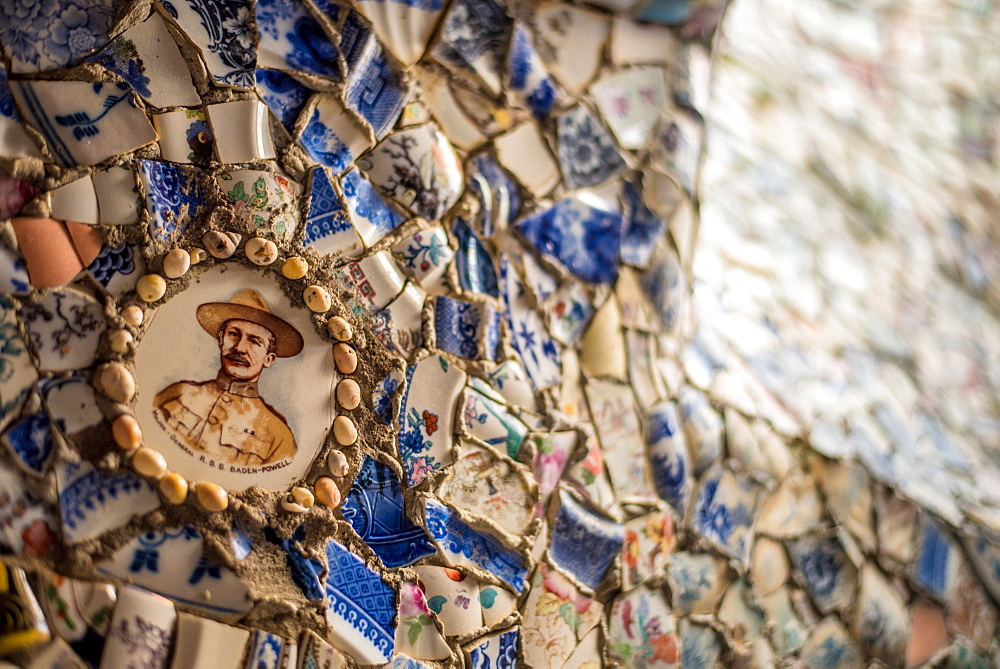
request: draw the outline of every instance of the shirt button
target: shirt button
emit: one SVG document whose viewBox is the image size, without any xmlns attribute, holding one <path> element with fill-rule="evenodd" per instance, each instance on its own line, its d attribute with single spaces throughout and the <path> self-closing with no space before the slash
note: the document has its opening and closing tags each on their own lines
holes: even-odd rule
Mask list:
<svg viewBox="0 0 1000 669">
<path fill-rule="evenodd" d="M 223 393 L 225 394 L 222 394 L 221 399 L 222 401 L 228 403 L 232 401 L 232 397 L 227 393 Z"/>
</svg>

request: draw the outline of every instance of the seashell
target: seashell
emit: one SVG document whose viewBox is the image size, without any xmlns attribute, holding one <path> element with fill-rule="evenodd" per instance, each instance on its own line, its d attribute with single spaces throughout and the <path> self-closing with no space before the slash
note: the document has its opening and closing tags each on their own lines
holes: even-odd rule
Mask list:
<svg viewBox="0 0 1000 669">
<path fill-rule="evenodd" d="M 147 447 L 141 447 L 135 453 L 131 461 L 132 466 L 136 471 L 144 476 L 151 478 L 158 479 L 165 475 L 167 471 L 167 464 L 163 455 L 157 451 Z"/>
<path fill-rule="evenodd" d="M 205 510 L 216 512 L 225 510 L 229 506 L 228 493 L 220 486 L 210 482 L 200 482 L 195 485 L 195 493 L 199 503 Z"/>
<path fill-rule="evenodd" d="M 314 483 L 315 497 L 319 502 L 332 509 L 338 507 L 342 499 L 341 491 L 332 478 L 328 477 L 321 477 Z"/>
<path fill-rule="evenodd" d="M 127 324 L 133 327 L 137 327 L 141 325 L 144 319 L 144 312 L 138 305 L 130 305 L 121 311 L 121 316 L 126 323 Z"/>
<path fill-rule="evenodd" d="M 110 332 L 108 338 L 109 346 L 115 353 L 123 354 L 127 352 L 129 347 L 133 340 L 131 333 L 126 330 L 115 330 Z"/>
<path fill-rule="evenodd" d="M 111 363 L 102 368 L 99 376 L 101 388 L 106 395 L 113 400 L 120 403 L 128 403 L 135 394 L 135 381 L 131 373 L 122 365 L 118 363 Z"/>
<path fill-rule="evenodd" d="M 303 258 L 296 256 L 286 259 L 282 266 L 281 272 L 284 277 L 293 280 L 297 280 L 302 278 L 309 272 L 309 263 Z"/>
<path fill-rule="evenodd" d="M 304 290 L 303 295 L 304 300 L 308 308 L 314 312 L 319 313 L 324 313 L 330 309 L 332 305 L 332 300 L 327 290 L 320 286 L 315 285 L 311 285 Z"/>
<path fill-rule="evenodd" d="M 314 496 L 309 490 L 303 487 L 295 487 L 281 499 L 281 507 L 285 510 L 294 513 L 306 513 L 311 509 L 314 503 Z"/>
<path fill-rule="evenodd" d="M 181 504 L 187 499 L 189 488 L 187 481 L 177 473 L 171 472 L 164 475 L 159 482 L 159 489 L 170 504 Z"/>
<path fill-rule="evenodd" d="M 361 397 L 361 390 L 359 384 L 352 379 L 343 379 L 338 384 L 336 390 L 337 400 L 344 409 L 348 410 L 352 410 L 356 408 L 360 405 Z"/>
<path fill-rule="evenodd" d="M 333 348 L 333 352 L 335 364 L 338 371 L 344 374 L 350 374 L 355 372 L 358 364 L 356 351 L 351 347 L 344 343 L 336 343 Z"/>
<path fill-rule="evenodd" d="M 191 265 L 196 265 L 202 262 L 207 259 L 207 254 L 205 250 L 201 248 L 195 247 L 188 250 Z"/>
<path fill-rule="evenodd" d="M 146 274 L 137 281 L 136 287 L 136 291 L 141 300 L 147 302 L 154 302 L 162 298 L 166 291 L 166 282 L 164 278 L 157 274 Z"/>
<path fill-rule="evenodd" d="M 142 441 L 142 434 L 140 426 L 133 416 L 126 414 L 122 414 L 115 419 L 112 423 L 112 434 L 117 445 L 124 450 L 129 451 L 134 450 L 140 446 Z"/>
<path fill-rule="evenodd" d="M 333 429 L 335 438 L 338 444 L 346 446 L 356 443 L 358 436 L 358 431 L 356 426 L 352 420 L 345 416 L 339 416 L 334 420 Z"/>
<path fill-rule="evenodd" d="M 244 247 L 244 252 L 248 259 L 257 265 L 262 266 L 270 265 L 277 259 L 278 251 L 274 242 L 260 237 L 255 237 L 247 241 Z"/>
<path fill-rule="evenodd" d="M 339 316 L 334 316 L 327 321 L 327 328 L 330 335 L 340 341 L 347 341 L 351 339 L 353 335 L 353 331 L 351 325 L 343 318 Z"/>
<path fill-rule="evenodd" d="M 187 250 L 179 248 L 175 248 L 166 254 L 163 261 L 163 272 L 168 278 L 175 279 L 181 277 L 187 272 L 191 265 L 192 258 Z"/>
<path fill-rule="evenodd" d="M 209 231 L 201 238 L 205 248 L 209 254 L 218 259 L 226 259 L 232 256 L 235 252 L 242 238 L 239 234 L 232 232 Z"/>
<path fill-rule="evenodd" d="M 349 470 L 349 464 L 345 455 L 342 451 L 334 449 L 329 452 L 327 459 L 327 463 L 328 469 L 333 476 L 340 477 L 346 476 Z"/>
</svg>

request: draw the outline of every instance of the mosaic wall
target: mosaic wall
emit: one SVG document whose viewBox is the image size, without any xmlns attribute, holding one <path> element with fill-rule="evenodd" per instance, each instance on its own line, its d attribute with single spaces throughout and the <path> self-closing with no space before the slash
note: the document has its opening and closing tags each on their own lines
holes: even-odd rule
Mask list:
<svg viewBox="0 0 1000 669">
<path fill-rule="evenodd" d="M 693 254 L 719 257 L 728 233 L 699 236 L 698 193 L 710 75 L 709 48 L 727 3 L 685 0 L 560 2 L 446 0 L 0 0 L 0 442 L 0 659 L 31 667 L 311 668 L 362 665 L 508 667 L 916 666 L 933 661 L 971 667 L 996 665 L 1000 559 L 1000 503 L 996 482 L 995 393 L 967 401 L 987 427 L 972 427 L 907 383 L 909 367 L 844 356 L 881 380 L 875 385 L 784 339 L 786 311 L 717 308 L 744 294 Z"/>
</svg>

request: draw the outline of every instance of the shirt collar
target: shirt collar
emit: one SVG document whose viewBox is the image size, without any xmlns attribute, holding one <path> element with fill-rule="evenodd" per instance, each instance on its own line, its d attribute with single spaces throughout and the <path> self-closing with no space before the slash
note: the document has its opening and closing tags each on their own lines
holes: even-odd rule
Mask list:
<svg viewBox="0 0 1000 669">
<path fill-rule="evenodd" d="M 257 381 L 241 381 L 230 376 L 220 369 L 216 379 L 216 383 L 220 389 L 231 394 L 243 397 L 252 398 L 260 398 Z"/>
</svg>

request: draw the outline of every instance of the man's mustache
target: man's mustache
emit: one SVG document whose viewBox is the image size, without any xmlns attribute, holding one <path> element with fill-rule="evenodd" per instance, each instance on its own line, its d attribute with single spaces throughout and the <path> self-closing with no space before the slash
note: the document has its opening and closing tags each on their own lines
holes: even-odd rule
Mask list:
<svg viewBox="0 0 1000 669">
<path fill-rule="evenodd" d="M 249 366 L 251 361 L 248 355 L 237 352 L 232 352 L 223 355 L 223 358 L 229 361 L 245 366 Z"/>
</svg>

